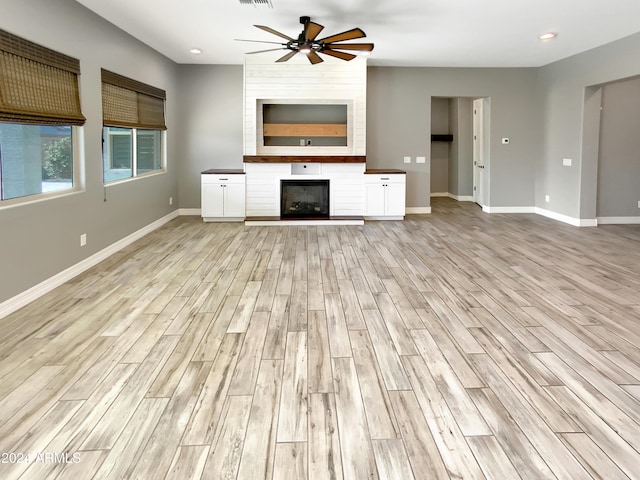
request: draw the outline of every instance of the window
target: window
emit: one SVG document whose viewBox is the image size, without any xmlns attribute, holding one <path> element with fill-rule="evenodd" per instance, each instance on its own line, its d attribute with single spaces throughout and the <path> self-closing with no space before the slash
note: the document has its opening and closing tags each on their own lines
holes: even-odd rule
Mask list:
<svg viewBox="0 0 640 480">
<path fill-rule="evenodd" d="M 78 155 L 74 154 L 75 127 L 83 125 L 85 120 L 81 112 L 78 85 L 79 61 L 0 30 L 0 123 L 0 206 L 7 201 L 15 202 L 19 198 L 71 190 L 75 187 L 78 168 Z"/>
<path fill-rule="evenodd" d="M 104 182 L 108 183 L 163 170 L 163 132 L 166 128 L 164 117 L 164 103 L 166 95 L 164 91 L 102 69 L 103 111 L 103 160 Z"/>
<path fill-rule="evenodd" d="M 74 163 L 72 131 L 71 126 L 47 126 L 0 123 L 0 186 L 1 200 L 7 200 L 39 194 L 72 189 L 74 185 Z"/>
<path fill-rule="evenodd" d="M 161 146 L 162 132 L 158 130 L 151 130 L 115 127 L 104 127 L 103 131 L 104 153 L 104 178 L 106 183 L 136 176 L 151 172 L 162 170 L 162 150 Z"/>
</svg>

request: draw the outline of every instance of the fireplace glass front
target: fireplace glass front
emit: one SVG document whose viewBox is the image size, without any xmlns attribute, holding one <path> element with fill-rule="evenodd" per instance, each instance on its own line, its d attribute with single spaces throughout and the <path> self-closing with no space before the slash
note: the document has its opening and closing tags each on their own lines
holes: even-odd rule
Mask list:
<svg viewBox="0 0 640 480">
<path fill-rule="evenodd" d="M 286 218 L 329 218 L 329 180 L 281 180 L 281 217 Z"/>
</svg>

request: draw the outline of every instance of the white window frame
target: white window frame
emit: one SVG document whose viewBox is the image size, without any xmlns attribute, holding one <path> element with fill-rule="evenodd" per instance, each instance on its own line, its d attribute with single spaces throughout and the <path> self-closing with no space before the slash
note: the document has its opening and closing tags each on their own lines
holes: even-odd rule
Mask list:
<svg viewBox="0 0 640 480">
<path fill-rule="evenodd" d="M 104 178 L 104 157 L 102 162 L 103 176 L 103 184 L 106 186 L 127 182 L 140 178 L 167 173 L 167 147 L 166 130 L 156 129 L 140 129 L 133 127 L 113 127 L 103 126 L 103 139 L 105 129 L 114 128 L 119 128 L 131 130 L 132 142 L 132 176 L 107 182 Z M 140 173 L 138 173 L 137 162 L 137 130 L 148 130 L 160 132 L 160 168 L 156 170 Z M 109 164 L 112 165 L 111 146 L 110 138 L 107 138 L 105 148 Z M 107 135 L 125 135 L 125 132 L 111 132 L 107 130 Z"/>
<path fill-rule="evenodd" d="M 35 203 L 76 194 L 85 191 L 85 171 L 84 166 L 85 162 L 84 133 L 84 127 L 71 125 L 71 136 L 73 160 L 73 186 L 69 188 L 18 197 L 5 200 L 0 199 L 0 210 L 11 207 Z M 0 168 L 0 183 L 2 180 L 2 172 Z"/>
</svg>

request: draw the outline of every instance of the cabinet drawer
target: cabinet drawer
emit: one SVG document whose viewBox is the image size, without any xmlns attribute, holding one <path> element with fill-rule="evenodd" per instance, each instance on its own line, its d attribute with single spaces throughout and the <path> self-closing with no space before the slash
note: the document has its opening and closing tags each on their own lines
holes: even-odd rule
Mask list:
<svg viewBox="0 0 640 480">
<path fill-rule="evenodd" d="M 406 175 L 402 174 L 365 174 L 365 183 L 405 183 L 406 179 Z"/>
<path fill-rule="evenodd" d="M 220 183 L 229 184 L 244 184 L 246 175 L 242 174 L 230 174 L 226 175 L 216 174 L 202 174 L 201 177 L 201 183 L 204 184 Z"/>
</svg>

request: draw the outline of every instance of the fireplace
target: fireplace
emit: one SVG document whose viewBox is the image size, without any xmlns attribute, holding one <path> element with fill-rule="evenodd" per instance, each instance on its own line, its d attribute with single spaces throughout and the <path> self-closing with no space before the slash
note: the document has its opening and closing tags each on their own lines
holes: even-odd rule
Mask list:
<svg viewBox="0 0 640 480">
<path fill-rule="evenodd" d="M 281 180 L 281 218 L 329 218 L 329 180 Z"/>
</svg>

